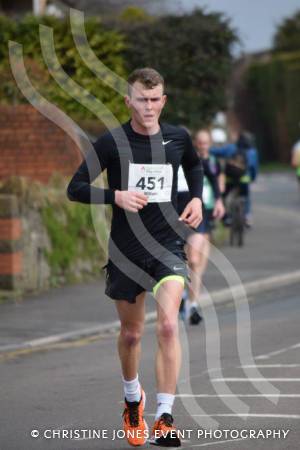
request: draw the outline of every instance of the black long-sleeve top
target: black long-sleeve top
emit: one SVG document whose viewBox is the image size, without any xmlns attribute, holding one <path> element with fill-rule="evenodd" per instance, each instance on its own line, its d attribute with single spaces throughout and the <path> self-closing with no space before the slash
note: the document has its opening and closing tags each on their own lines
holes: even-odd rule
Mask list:
<svg viewBox="0 0 300 450">
<path fill-rule="evenodd" d="M 121 126 L 102 135 L 93 146 L 94 150 L 89 152 L 69 183 L 67 190 L 69 200 L 89 204 L 111 204 L 113 209 L 111 229 L 111 238 L 121 251 L 131 258 L 138 258 L 153 245 L 152 237 L 162 245 L 179 237 L 176 232 L 184 225 L 178 220 L 176 209 L 177 205 L 177 174 L 179 166 L 182 165 L 192 197 L 202 198 L 203 172 L 202 162 L 194 149 L 189 135 L 184 129 L 164 123 L 160 123 L 160 132 L 150 136 L 139 134 L 134 131 L 129 121 Z M 149 203 L 137 213 L 128 212 L 116 205 L 114 201 L 115 190 L 128 190 L 129 163 L 142 164 L 172 164 L 173 177 L 170 201 L 159 203 Z M 102 189 L 91 185 L 100 173 L 106 169 L 107 171 L 108 189 Z"/>
</svg>

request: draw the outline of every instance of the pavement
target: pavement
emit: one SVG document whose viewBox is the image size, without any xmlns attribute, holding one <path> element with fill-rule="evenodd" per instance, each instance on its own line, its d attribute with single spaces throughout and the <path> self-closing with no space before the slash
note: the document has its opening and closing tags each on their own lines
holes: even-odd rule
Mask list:
<svg viewBox="0 0 300 450">
<path fill-rule="evenodd" d="M 229 301 L 232 297 L 232 287 L 242 284 L 249 295 L 268 289 L 291 283 L 300 283 L 299 263 L 300 221 L 300 202 L 296 181 L 293 174 L 276 173 L 261 176 L 253 186 L 253 201 L 254 227 L 247 232 L 245 247 L 241 248 L 226 246 L 213 250 L 204 279 L 205 291 L 217 302 Z M 0 353 L 8 351 L 49 344 L 51 342 L 59 342 L 96 334 L 117 327 L 118 323 L 113 302 L 104 295 L 104 282 L 102 279 L 96 282 L 62 287 L 17 301 L 10 301 L 0 305 L 1 322 L 0 335 Z M 155 301 L 148 295 L 147 302 L 147 318 L 154 318 Z M 209 295 L 203 295 L 203 306 L 207 300 Z M 241 287 L 236 287 L 236 293 L 241 294 Z"/>
</svg>

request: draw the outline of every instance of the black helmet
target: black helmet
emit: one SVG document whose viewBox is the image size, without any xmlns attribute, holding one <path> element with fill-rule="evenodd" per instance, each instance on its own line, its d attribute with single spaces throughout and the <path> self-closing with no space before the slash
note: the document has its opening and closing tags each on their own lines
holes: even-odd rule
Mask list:
<svg viewBox="0 0 300 450">
<path fill-rule="evenodd" d="M 244 131 L 240 133 L 240 134 L 236 144 L 238 148 L 244 149 L 248 149 L 253 147 L 254 145 L 254 139 L 253 135 L 250 132 Z"/>
</svg>

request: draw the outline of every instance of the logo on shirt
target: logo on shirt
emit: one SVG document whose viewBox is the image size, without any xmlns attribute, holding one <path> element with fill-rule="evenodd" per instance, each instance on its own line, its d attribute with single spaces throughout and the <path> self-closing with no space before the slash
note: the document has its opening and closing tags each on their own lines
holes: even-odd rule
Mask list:
<svg viewBox="0 0 300 450">
<path fill-rule="evenodd" d="M 178 271 L 183 269 L 182 266 L 174 266 L 173 269 L 174 271 Z"/>
<path fill-rule="evenodd" d="M 167 141 L 162 141 L 163 146 L 164 145 L 168 145 L 167 144 L 173 141 L 171 140 Z"/>
</svg>

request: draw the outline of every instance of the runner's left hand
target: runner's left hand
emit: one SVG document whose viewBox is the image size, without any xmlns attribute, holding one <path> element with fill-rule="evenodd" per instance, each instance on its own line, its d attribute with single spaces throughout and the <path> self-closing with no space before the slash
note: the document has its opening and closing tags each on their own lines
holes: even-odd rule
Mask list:
<svg viewBox="0 0 300 450">
<path fill-rule="evenodd" d="M 225 208 L 223 203 L 221 199 L 219 198 L 220 199 L 216 200 L 215 205 L 213 212 L 213 217 L 217 219 L 221 219 L 224 216 L 225 212 Z"/>
<path fill-rule="evenodd" d="M 182 221 L 188 225 L 193 228 L 197 228 L 202 221 L 202 203 L 200 199 L 195 197 L 187 204 L 183 212 L 179 218 L 180 221 Z"/>
</svg>

